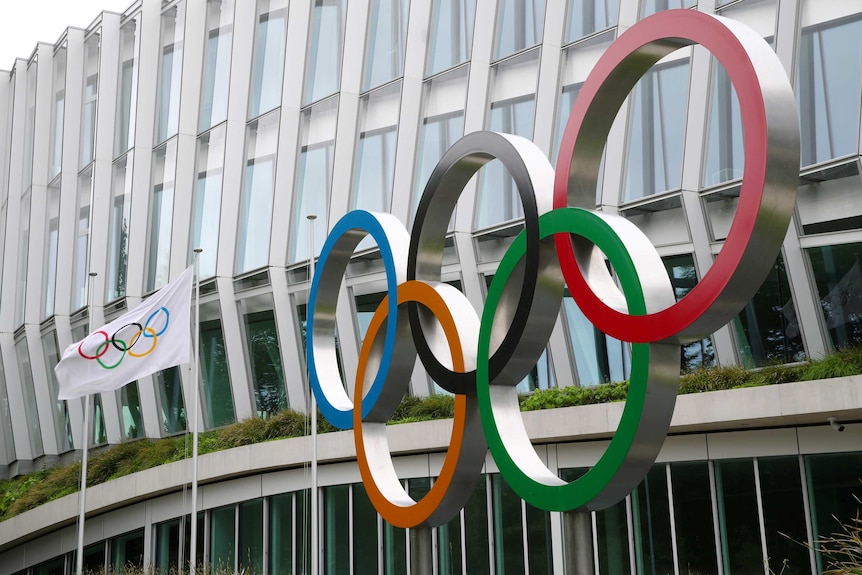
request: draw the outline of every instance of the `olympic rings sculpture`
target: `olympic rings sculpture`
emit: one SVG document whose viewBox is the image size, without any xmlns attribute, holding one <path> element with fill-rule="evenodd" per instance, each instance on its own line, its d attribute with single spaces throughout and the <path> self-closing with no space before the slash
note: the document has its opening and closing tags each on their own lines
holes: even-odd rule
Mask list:
<svg viewBox="0 0 862 575">
<path fill-rule="evenodd" d="M 113 369 L 119 366 L 127 355 L 136 358 L 145 357 L 154 351 L 157 345 L 158 338 L 167 330 L 170 323 L 170 311 L 163 306 L 151 314 L 143 325 L 137 322 L 128 324 L 118 329 L 111 335 L 103 330 L 96 331 L 79 343 L 78 352 L 81 357 L 87 360 L 96 361 L 103 369 Z M 147 349 L 142 352 L 132 351 L 141 338 L 152 340 Z M 106 363 L 103 359 L 112 348 L 121 353 L 114 363 Z M 164 314 L 164 325 L 157 331 L 149 326 L 160 313 Z M 98 343 L 91 355 L 84 351 L 85 347 L 92 348 L 92 337 L 101 335 L 105 340 Z M 127 327 L 136 329 L 127 341 L 118 337 L 127 332 Z"/>
<path fill-rule="evenodd" d="M 393 215 L 353 210 L 335 224 L 323 247 L 309 297 L 307 357 L 311 384 L 323 415 L 336 427 L 354 430 L 358 465 L 372 504 L 387 521 L 399 527 L 437 527 L 454 517 L 470 497 L 489 449 L 502 475 L 521 498 L 544 510 L 601 509 L 616 503 L 637 486 L 655 461 L 669 428 L 679 384 L 679 345 L 705 337 L 731 320 L 753 296 L 769 272 L 780 249 L 794 207 L 799 163 L 799 130 L 793 90 L 775 53 L 757 33 L 733 20 L 689 10 L 669 10 L 644 19 L 625 32 L 607 49 L 582 87 L 565 130 L 556 171 L 536 146 L 524 138 L 489 132 L 468 133 L 448 150 L 432 173 L 421 198 L 411 236 Z M 737 210 L 721 253 L 693 291 L 677 302 L 660 257 L 643 232 L 624 217 L 593 211 L 600 160 L 611 124 L 635 83 L 659 60 L 676 49 L 698 43 L 712 53 L 727 71 L 741 103 L 745 149 L 745 166 Z M 567 484 L 548 468 L 533 448 L 521 418 L 515 385 L 527 375 L 546 347 L 567 287 L 585 316 L 602 332 L 632 344 L 632 368 L 628 395 L 618 428 L 598 463 L 579 479 Z M 464 187 L 482 165 L 499 159 L 516 182 L 524 210 L 524 228 L 501 259 L 480 316 L 460 291 L 440 281 L 446 227 Z M 430 492 L 417 503 L 406 493 L 394 470 L 384 426 L 406 392 L 417 355 L 433 381 L 456 396 L 453 429 L 443 467 Z M 335 345 L 336 308 L 342 280 L 357 244 L 369 235 L 377 242 L 386 274 L 387 294 L 374 314 L 361 348 L 352 401 L 339 374 Z M 614 268 L 621 290 L 607 269 L 605 257 Z"/>
</svg>

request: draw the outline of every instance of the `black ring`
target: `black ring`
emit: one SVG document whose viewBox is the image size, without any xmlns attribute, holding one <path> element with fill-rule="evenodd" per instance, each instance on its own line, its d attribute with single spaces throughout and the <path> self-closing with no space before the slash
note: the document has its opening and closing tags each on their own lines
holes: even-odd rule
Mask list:
<svg viewBox="0 0 862 575">
<path fill-rule="evenodd" d="M 123 352 L 127 351 L 133 347 L 136 342 L 137 344 L 137 339 L 133 342 L 129 342 L 127 349 L 123 349 L 119 347 L 115 341 L 116 336 L 127 327 L 132 326 L 137 326 L 138 330 L 142 332 L 144 327 L 139 323 L 133 322 L 134 323 L 129 323 L 116 330 L 112 335 L 110 340 L 112 345 L 119 351 Z"/>
</svg>

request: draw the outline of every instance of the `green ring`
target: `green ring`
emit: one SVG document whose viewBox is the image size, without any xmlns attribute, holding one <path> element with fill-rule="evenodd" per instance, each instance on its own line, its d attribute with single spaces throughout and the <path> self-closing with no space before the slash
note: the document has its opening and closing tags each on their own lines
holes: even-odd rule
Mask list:
<svg viewBox="0 0 862 575">
<path fill-rule="evenodd" d="M 499 433 L 492 405 L 488 363 L 493 318 L 504 287 L 517 264 L 525 252 L 525 237 L 523 231 L 516 238 L 502 259 L 489 289 L 483 311 L 479 334 L 477 364 L 477 391 L 481 420 L 491 453 L 502 475 L 517 494 L 533 506 L 550 511 L 564 511 L 585 507 L 605 489 L 625 462 L 638 430 L 646 397 L 650 356 L 649 344 L 633 344 L 631 377 L 627 398 L 619 426 L 610 444 L 595 466 L 580 478 L 570 483 L 561 480 L 540 482 L 526 474 L 518 465 L 510 454 Z M 646 304 L 640 280 L 630 255 L 619 238 L 605 222 L 591 211 L 568 207 L 547 212 L 540 217 L 540 237 L 544 239 L 558 233 L 575 234 L 593 242 L 608 257 L 621 283 L 631 315 L 646 315 Z M 509 397 L 517 400 L 516 393 Z"/>
<path fill-rule="evenodd" d="M 108 365 L 103 362 L 100 357 L 96 358 L 97 362 L 105 369 L 113 369 L 119 366 L 123 360 L 128 350 L 128 346 L 126 342 L 122 340 L 117 339 L 113 339 L 113 342 L 118 342 L 123 345 L 123 352 L 120 358 L 116 363 L 112 365 Z M 107 340 L 98 346 L 95 355 L 98 357 L 102 350 L 102 346 L 106 346 L 110 344 Z"/>
</svg>

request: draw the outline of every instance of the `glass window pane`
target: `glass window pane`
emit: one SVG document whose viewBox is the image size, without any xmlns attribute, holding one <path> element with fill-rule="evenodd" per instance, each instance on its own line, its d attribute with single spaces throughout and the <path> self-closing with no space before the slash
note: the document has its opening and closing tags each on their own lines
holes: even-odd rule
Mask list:
<svg viewBox="0 0 862 575">
<path fill-rule="evenodd" d="M 122 26 L 120 33 L 120 58 L 118 83 L 115 144 L 115 156 L 121 155 L 134 146 L 135 122 L 135 112 L 137 96 L 137 56 L 139 49 L 140 36 L 138 32 L 137 16 Z"/>
<path fill-rule="evenodd" d="M 689 67 L 689 58 L 683 58 L 666 65 L 653 68 L 637 82 L 634 91 L 628 141 L 628 158 L 625 177 L 625 200 L 630 201 L 680 187 L 688 94 L 688 90 L 679 88 L 688 85 Z"/>
<path fill-rule="evenodd" d="M 339 90 L 345 25 L 346 21 L 346 0 L 315 0 L 313 8 L 310 39 L 307 53 L 305 87 L 303 103 L 308 104 L 335 93 Z"/>
<path fill-rule="evenodd" d="M 156 570 L 160 573 L 175 573 L 179 566 L 180 519 L 159 523 L 155 527 L 155 550 L 153 563 Z"/>
<path fill-rule="evenodd" d="M 584 387 L 598 385 L 603 383 L 625 381 L 629 376 L 631 363 L 629 345 L 602 333 L 589 321 L 566 289 L 563 301 L 563 306 L 569 339 L 570 350 L 575 361 L 579 385 Z"/>
<path fill-rule="evenodd" d="M 279 130 L 279 112 L 274 112 L 249 124 L 247 134 L 246 165 L 241 207 L 241 226 L 237 253 L 236 272 L 241 273 L 261 267 L 269 262 L 269 249 L 278 134 Z"/>
<path fill-rule="evenodd" d="M 570 0 L 567 19 L 565 42 L 570 42 L 616 25 L 619 11 L 619 0 Z"/>
<path fill-rule="evenodd" d="M 217 302 L 201 306 L 200 341 L 201 380 L 199 383 L 204 405 L 204 410 L 208 428 L 222 427 L 235 421 L 231 384 L 228 368 L 225 344 Z"/>
<path fill-rule="evenodd" d="M 93 573 L 104 572 L 105 566 L 105 558 L 106 542 L 103 542 L 87 547 L 83 550 L 83 554 L 82 569 L 84 573 Z"/>
<path fill-rule="evenodd" d="M 65 42 L 54 54 L 53 65 L 53 100 L 51 122 L 51 136 L 48 180 L 51 180 L 60 173 L 62 165 L 63 137 L 64 131 L 65 109 L 66 54 L 67 50 Z"/>
<path fill-rule="evenodd" d="M 702 185 L 707 188 L 724 182 L 742 178 L 744 163 L 744 154 L 741 113 L 737 95 L 723 66 L 713 57 L 712 62 L 712 87 L 709 108 L 709 121 L 707 132 L 705 164 L 702 176 Z"/>
<path fill-rule="evenodd" d="M 113 166 L 112 199 L 110 217 L 110 226 L 108 242 L 108 269 L 106 287 L 106 301 L 112 301 L 125 296 L 128 259 L 129 226 L 131 207 L 132 179 L 132 170 L 128 168 L 133 158 L 132 151 L 115 162 Z"/>
<path fill-rule="evenodd" d="M 625 499 L 613 506 L 595 513 L 596 521 L 596 537 L 598 541 L 599 573 L 603 575 L 619 575 L 631 573 L 629 548 L 628 527 L 628 519 Z"/>
<path fill-rule="evenodd" d="M 521 508 L 521 500 L 499 474 L 491 474 L 491 490 L 495 561 L 498 572 L 505 573 L 524 573 L 524 567 L 523 526 Z"/>
<path fill-rule="evenodd" d="M 199 256 L 199 278 L 208 278 L 215 275 L 218 249 L 218 233 L 220 218 L 226 126 L 222 125 L 201 136 L 198 141 L 198 169 L 195 190 L 194 219 L 192 241 L 192 249 L 199 248 L 203 250 Z"/>
<path fill-rule="evenodd" d="M 206 39 L 199 123 L 199 131 L 203 131 L 226 120 L 228 102 L 231 49 L 233 35 L 234 0 L 208 0 L 207 5 L 207 34 Z"/>
<path fill-rule="evenodd" d="M 466 103 L 467 84 L 469 67 L 461 67 L 450 72 L 433 78 L 423 85 L 423 118 L 420 130 L 418 149 L 418 159 L 415 163 L 414 188 L 411 215 L 412 220 L 431 173 L 447 149 L 463 136 L 464 124 L 464 107 Z"/>
<path fill-rule="evenodd" d="M 120 401 L 122 434 L 125 440 L 130 440 L 146 436 L 139 395 L 138 381 L 133 381 L 120 389 L 119 393 Z"/>
<path fill-rule="evenodd" d="M 406 554 L 407 546 L 407 533 L 406 529 L 396 527 L 385 521 L 383 522 L 384 540 L 383 550 L 384 564 L 383 575 L 399 575 L 407 573 L 407 558 Z"/>
<path fill-rule="evenodd" d="M 398 118 L 400 104 L 401 82 L 396 82 L 363 97 L 360 102 L 359 140 L 357 145 L 354 171 L 353 196 L 352 208 L 389 213 L 391 205 Z"/>
<path fill-rule="evenodd" d="M 270 498 L 269 503 L 269 574 L 274 575 L 292 575 L 293 571 L 293 543 L 292 531 L 293 521 L 293 493 L 288 493 Z"/>
<path fill-rule="evenodd" d="M 490 569 L 488 519 L 487 484 L 485 475 L 476 482 L 473 493 L 464 508 L 464 530 L 466 557 L 466 574 L 490 574 Z"/>
<path fill-rule="evenodd" d="M 240 571 L 246 570 L 249 574 L 263 574 L 263 553 L 264 545 L 263 540 L 264 536 L 263 529 L 263 499 L 259 499 L 239 504 L 239 566 Z"/>
<path fill-rule="evenodd" d="M 101 394 L 92 394 L 93 405 L 91 407 L 91 412 L 93 415 L 93 430 L 90 438 L 91 444 L 95 446 L 107 444 L 107 439 L 104 416 L 104 410 L 102 405 Z M 71 444 L 71 427 L 67 424 L 69 431 L 69 441 Z"/>
<path fill-rule="evenodd" d="M 54 399 L 53 417 L 58 451 L 63 453 L 72 449 L 73 445 L 70 421 L 67 400 Z M 48 374 L 48 381 L 51 397 L 56 398 L 59 393 L 59 389 L 54 368 L 60 360 L 56 331 L 52 330 L 42 336 L 41 340 L 45 361 L 45 367 Z M 98 421 L 98 412 L 93 420 Z M 97 423 L 94 427 L 98 427 Z"/>
<path fill-rule="evenodd" d="M 662 259 L 669 276 L 678 302 L 693 289 L 698 281 L 697 273 L 692 254 L 666 257 Z M 711 336 L 682 346 L 681 347 L 681 371 L 685 372 L 702 367 L 712 367 L 716 359 Z"/>
<path fill-rule="evenodd" d="M 641 7 L 641 18 L 642 18 L 660 11 L 671 9 L 691 8 L 697 5 L 697 0 L 643 0 Z"/>
<path fill-rule="evenodd" d="M 236 506 L 230 506 L 212 510 L 211 515 L 210 563 L 215 570 L 233 571 L 236 557 L 235 549 L 236 541 Z"/>
<path fill-rule="evenodd" d="M 811 263 L 824 320 L 824 324 L 828 330 L 832 345 L 837 348 L 841 348 L 862 343 L 862 291 L 859 287 L 862 276 L 862 267 L 860 267 L 860 253 L 862 253 L 862 242 L 844 245 L 826 246 L 807 250 Z"/>
<path fill-rule="evenodd" d="M 314 239 L 315 255 L 318 255 L 327 237 L 329 208 L 332 183 L 336 125 L 339 97 L 332 97 L 305 110 L 302 114 L 301 143 L 299 150 L 299 165 L 291 231 L 289 262 L 302 261 L 310 256 L 309 236 L 307 216 L 313 214 L 317 216 L 314 225 Z"/>
<path fill-rule="evenodd" d="M 22 191 L 28 190 L 32 182 L 35 120 L 36 112 L 36 94 L 38 67 L 38 59 L 34 58 L 26 70 L 26 93 L 25 97 L 26 113 L 24 128 L 24 150 Z M 17 79 L 22 77 L 16 73 Z"/>
<path fill-rule="evenodd" d="M 487 119 L 488 130 L 532 138 L 535 112 L 535 93 L 540 51 L 535 49 L 516 58 L 508 60 L 492 69 L 492 99 Z M 514 181 L 505 169 L 500 161 L 494 160 L 485 165 L 479 172 L 480 181 L 477 211 L 475 218 L 476 227 L 480 229 L 522 217 L 523 209 Z"/>
<path fill-rule="evenodd" d="M 287 21 L 287 0 L 262 0 L 258 5 L 258 19 L 257 23 L 252 74 L 252 90 L 249 106 L 249 118 L 256 117 L 279 106 L 281 102 L 281 97 Z"/>
<path fill-rule="evenodd" d="M 550 513 L 536 508 L 529 504 L 525 504 L 525 509 L 528 547 L 527 548 L 528 555 L 527 560 L 530 574 L 544 574 L 551 575 L 553 571 L 553 560 L 551 542 L 551 532 Z"/>
<path fill-rule="evenodd" d="M 25 409 L 24 416 L 28 423 L 28 429 L 30 448 L 33 460 L 44 453 L 38 410 L 36 400 L 34 384 L 30 360 L 28 343 L 25 337 L 15 342 L 15 348 L 21 382 L 21 386 L 24 397 Z"/>
<path fill-rule="evenodd" d="M 498 4 L 495 41 L 494 59 L 500 59 L 519 51 L 535 45 L 542 41 L 544 22 L 545 0 L 503 0 Z"/>
<path fill-rule="evenodd" d="M 293 531 L 295 535 L 295 561 L 296 569 L 295 573 L 311 573 L 311 540 L 308 527 L 310 525 L 311 509 L 310 490 L 307 489 L 296 493 L 295 514 L 295 522 Z"/>
<path fill-rule="evenodd" d="M 349 484 L 322 488 L 324 511 L 323 520 L 324 542 L 324 572 L 329 573 L 348 573 L 350 569 L 350 555 L 348 551 L 350 546 L 349 497 Z M 370 553 L 374 548 L 364 550 Z"/>
<path fill-rule="evenodd" d="M 33 568 L 33 575 L 65 575 L 65 557 L 60 557 L 37 566 Z"/>
<path fill-rule="evenodd" d="M 81 136 L 79 167 L 84 167 L 94 160 L 94 156 L 96 121 L 99 81 L 100 31 L 97 31 L 86 40 L 85 45 L 84 74 L 84 87 L 82 103 Z"/>
<path fill-rule="evenodd" d="M 647 575 L 655 575 L 673 573 L 673 551 L 671 539 L 670 512 L 667 484 L 666 465 L 657 463 L 650 470 L 636 490 L 632 492 L 636 562 L 638 571 Z"/>
<path fill-rule="evenodd" d="M 463 573 L 462 566 L 462 559 L 463 551 L 461 541 L 462 523 L 460 513 L 448 523 L 440 526 L 437 531 L 437 551 L 438 571 L 439 575 L 460 575 Z M 484 477 L 479 479 L 479 482 L 484 482 Z"/>
<path fill-rule="evenodd" d="M 472 36 L 475 14 L 475 0 L 434 0 L 431 16 L 431 28 L 426 63 L 426 76 L 432 75 L 470 59 L 472 44 Z"/>
<path fill-rule="evenodd" d="M 15 320 L 14 325 L 17 327 L 23 325 L 27 291 L 28 266 L 29 258 L 29 240 L 31 205 L 31 194 L 28 190 L 21 198 L 20 211 L 20 227 L 18 248 L 18 255 L 17 296 L 15 302 Z"/>
<path fill-rule="evenodd" d="M 718 569 L 716 561 L 714 523 L 708 464 L 704 462 L 671 463 L 671 473 L 678 558 L 680 573 L 699 573 L 705 575 L 718 575 Z"/>
<path fill-rule="evenodd" d="M 862 229 L 862 198 L 859 193 L 862 189 L 862 180 L 859 173 L 859 165 L 855 160 L 820 170 L 802 177 L 797 196 L 797 216 L 803 234 L 808 235 Z"/>
<path fill-rule="evenodd" d="M 842 525 L 851 525 L 854 518 L 859 518 L 859 502 L 862 497 L 862 452 L 851 453 L 810 455 L 805 458 L 806 470 L 812 519 L 813 539 L 817 542 L 843 532 Z M 828 565 L 828 561 L 818 552 L 817 557 L 818 572 L 822 572 Z"/>
<path fill-rule="evenodd" d="M 763 563 L 753 462 L 749 460 L 718 461 L 715 466 L 722 551 L 725 567 L 725 572 L 733 575 L 759 572 L 763 570 Z"/>
<path fill-rule="evenodd" d="M 733 322 L 743 365 L 748 368 L 757 367 L 777 362 L 786 363 L 804 360 L 806 356 L 796 315 L 791 292 L 784 266 L 783 258 L 780 254 L 769 275 L 755 295 Z"/>
<path fill-rule="evenodd" d="M 59 242 L 59 221 L 60 189 L 58 185 L 53 185 L 48 187 L 47 193 L 46 236 L 44 268 L 44 282 L 42 290 L 42 319 L 47 318 L 54 314 L 56 293 L 56 283 L 57 261 Z"/>
<path fill-rule="evenodd" d="M 111 539 L 110 544 L 111 567 L 115 573 L 120 572 L 130 567 L 139 569 L 143 569 L 144 547 L 144 534 L 143 529 Z"/>
<path fill-rule="evenodd" d="M 169 279 L 170 247 L 173 218 L 174 191 L 174 180 L 176 171 L 177 141 L 173 139 L 153 153 L 153 184 L 150 209 L 150 228 L 146 291 L 153 291 L 168 283 Z"/>
<path fill-rule="evenodd" d="M 758 463 L 769 566 L 776 573 L 783 572 L 789 575 L 793 574 L 810 573 L 809 550 L 801 543 L 807 541 L 807 534 L 805 512 L 803 502 L 800 463 L 799 456 L 763 458 L 758 459 Z"/>
<path fill-rule="evenodd" d="M 2 363 L 2 358 L 0 358 L 0 437 L 2 437 L 2 460 L 0 460 L 0 464 L 9 464 L 17 459 L 13 433 L 12 424 L 5 372 L 5 367 Z"/>
<path fill-rule="evenodd" d="M 404 57 L 406 42 L 409 5 L 408 0 L 371 0 L 369 10 L 367 40 L 365 56 L 363 90 L 371 89 L 403 75 Z"/>
<path fill-rule="evenodd" d="M 86 306 L 88 301 L 89 256 L 90 206 L 91 205 L 93 180 L 91 167 L 78 178 L 77 213 L 77 223 L 75 235 L 73 283 L 72 288 L 72 310 L 80 309 Z"/>
<path fill-rule="evenodd" d="M 274 414 L 288 407 L 279 343 L 271 294 L 244 299 L 239 302 L 240 310 L 245 330 L 247 359 L 254 394 L 257 416 L 264 417 Z"/>
<path fill-rule="evenodd" d="M 159 401 L 163 425 L 164 434 L 173 434 L 182 432 L 186 430 L 186 412 L 180 375 L 178 367 L 173 367 L 159 372 L 154 376 L 159 394 Z"/>
<path fill-rule="evenodd" d="M 853 153 L 858 152 L 860 85 L 860 68 L 858 64 L 862 58 L 862 18 L 851 20 L 842 20 L 802 29 L 799 47 L 796 93 L 800 116 L 801 138 L 801 165 L 806 166 Z"/>
<path fill-rule="evenodd" d="M 352 484 L 353 494 L 353 543 L 354 547 L 353 562 L 353 575 L 378 575 L 378 556 L 379 542 L 378 516 L 362 483 Z"/>
<path fill-rule="evenodd" d="M 161 24 L 161 53 L 159 79 L 157 127 L 156 142 L 162 142 L 177 133 L 178 127 L 181 79 L 184 42 L 185 0 L 163 12 Z"/>
</svg>

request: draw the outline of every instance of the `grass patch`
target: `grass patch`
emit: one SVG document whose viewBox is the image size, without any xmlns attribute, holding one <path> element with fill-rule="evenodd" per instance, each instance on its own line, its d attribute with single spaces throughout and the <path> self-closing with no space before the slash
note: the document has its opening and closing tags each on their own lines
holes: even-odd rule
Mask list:
<svg viewBox="0 0 862 575">
<path fill-rule="evenodd" d="M 840 350 L 824 358 L 793 366 L 774 365 L 750 372 L 738 366 L 701 369 L 683 374 L 680 379 L 679 394 L 686 394 L 850 376 L 862 373 L 862 347 Z M 88 465 L 88 485 L 92 486 L 166 463 L 178 461 L 191 456 L 191 436 L 185 435 L 157 440 L 139 440 L 113 446 L 93 452 Z M 0 521 L 77 491 L 80 474 L 80 463 L 54 467 L 6 481 L 0 481 Z M 279 439 L 305 436 L 310 430 L 308 416 L 295 411 L 286 410 L 265 419 L 254 417 L 217 430 L 200 433 L 199 452 L 203 454 Z M 536 391 L 520 398 L 521 411 L 526 411 L 624 401 L 628 390 L 628 382 L 614 382 L 591 387 L 567 387 Z M 427 397 L 405 397 L 388 422 L 394 424 L 449 418 L 454 415 L 454 398 L 447 395 L 434 395 Z M 337 431 L 318 411 L 318 429 L 320 433 Z"/>
</svg>

